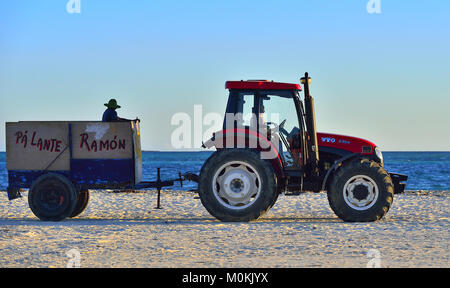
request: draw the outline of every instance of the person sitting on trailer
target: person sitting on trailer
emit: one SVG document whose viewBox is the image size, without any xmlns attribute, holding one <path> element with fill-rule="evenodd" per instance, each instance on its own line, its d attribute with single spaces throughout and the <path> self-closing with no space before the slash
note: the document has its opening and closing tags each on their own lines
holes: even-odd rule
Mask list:
<svg viewBox="0 0 450 288">
<path fill-rule="evenodd" d="M 123 118 L 118 117 L 116 110 L 117 109 L 121 108 L 122 107 L 118 105 L 116 99 L 110 99 L 109 102 L 104 104 L 107 108 L 104 112 L 103 114 L 102 121 L 105 122 L 110 122 L 129 121 L 136 121 Z"/>
</svg>

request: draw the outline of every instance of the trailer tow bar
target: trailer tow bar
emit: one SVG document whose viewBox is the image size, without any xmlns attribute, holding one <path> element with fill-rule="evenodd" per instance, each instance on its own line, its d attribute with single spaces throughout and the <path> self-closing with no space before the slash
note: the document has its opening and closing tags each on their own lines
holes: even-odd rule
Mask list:
<svg viewBox="0 0 450 288">
<path fill-rule="evenodd" d="M 182 189 L 183 185 L 183 181 L 193 181 L 198 183 L 198 175 L 189 172 L 187 173 L 181 174 L 181 172 L 178 173 L 178 178 L 174 179 L 165 180 L 161 180 L 160 168 L 157 168 L 157 177 L 156 181 L 145 181 L 141 182 L 133 188 L 137 189 L 156 188 L 157 192 L 157 203 L 156 207 L 153 208 L 156 209 L 163 209 L 161 206 L 161 192 L 162 188 L 167 187 L 173 186 L 175 182 L 179 182 Z"/>
<path fill-rule="evenodd" d="M 162 209 L 160 205 L 160 195 L 162 186 L 160 186 L 161 184 L 160 172 L 160 168 L 157 168 L 157 180 L 156 184 L 158 185 L 157 188 L 157 193 L 158 191 L 157 198 L 157 207 L 156 205 L 155 209 Z"/>
</svg>

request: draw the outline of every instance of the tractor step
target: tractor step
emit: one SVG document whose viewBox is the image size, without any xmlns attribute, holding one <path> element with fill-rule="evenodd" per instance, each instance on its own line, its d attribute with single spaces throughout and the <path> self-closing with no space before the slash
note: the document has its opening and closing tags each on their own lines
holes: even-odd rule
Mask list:
<svg viewBox="0 0 450 288">
<path fill-rule="evenodd" d="M 407 175 L 395 173 L 389 173 L 390 176 L 394 185 L 394 194 L 400 194 L 404 192 L 406 185 L 406 183 L 402 183 L 400 182 L 407 181 L 408 177 Z"/>
</svg>

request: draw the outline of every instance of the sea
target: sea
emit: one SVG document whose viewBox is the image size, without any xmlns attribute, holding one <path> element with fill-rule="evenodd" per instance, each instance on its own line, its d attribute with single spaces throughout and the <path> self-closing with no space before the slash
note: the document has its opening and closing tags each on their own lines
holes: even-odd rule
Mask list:
<svg viewBox="0 0 450 288">
<path fill-rule="evenodd" d="M 450 190 L 450 152 L 383 152 L 384 161 L 386 170 L 390 172 L 394 172 L 408 175 L 406 190 Z M 176 179 L 180 173 L 191 172 L 198 174 L 204 162 L 213 152 L 209 151 L 195 152 L 163 152 L 149 151 L 143 153 L 143 181 L 152 181 L 156 180 L 157 172 L 157 168 L 160 168 L 162 180 Z M 6 152 L 0 152 L 0 191 L 5 191 L 8 185 L 8 179 L 6 167 Z M 194 182 L 184 182 L 182 188 L 178 182 L 170 189 L 177 190 L 194 190 L 198 185 Z"/>
</svg>

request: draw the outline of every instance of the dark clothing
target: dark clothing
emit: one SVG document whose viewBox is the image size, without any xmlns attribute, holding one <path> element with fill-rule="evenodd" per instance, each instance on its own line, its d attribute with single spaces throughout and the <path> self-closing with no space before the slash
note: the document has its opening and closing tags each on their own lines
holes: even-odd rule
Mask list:
<svg viewBox="0 0 450 288">
<path fill-rule="evenodd" d="M 109 108 L 107 109 L 106 109 L 103 115 L 102 120 L 104 122 L 112 122 L 119 121 L 119 119 L 117 113 L 114 109 Z"/>
</svg>

